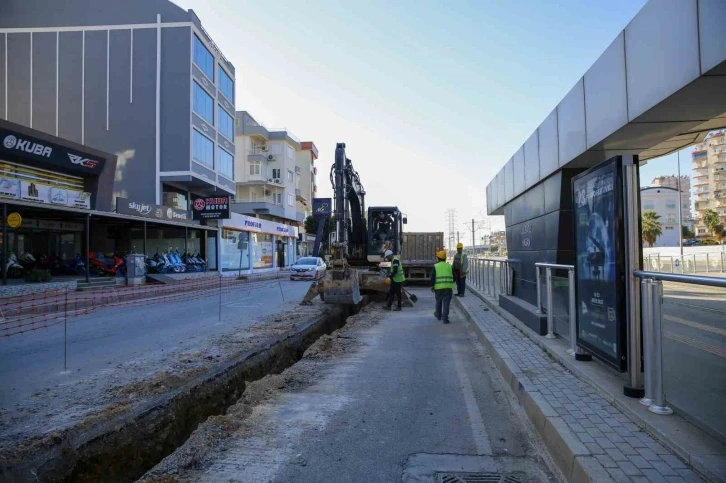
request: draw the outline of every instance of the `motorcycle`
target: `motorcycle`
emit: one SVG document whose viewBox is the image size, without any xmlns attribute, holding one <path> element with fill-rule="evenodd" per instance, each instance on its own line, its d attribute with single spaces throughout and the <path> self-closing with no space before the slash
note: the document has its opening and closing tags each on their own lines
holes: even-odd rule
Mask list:
<svg viewBox="0 0 726 483">
<path fill-rule="evenodd" d="M 86 270 L 85 263 L 79 253 L 75 258 L 70 260 L 64 259 L 57 257 L 52 264 L 52 270 L 55 274 L 62 275 L 76 275 L 81 276 L 86 274 Z"/>
<path fill-rule="evenodd" d="M 18 256 L 17 262 L 22 266 L 24 271 L 28 271 L 36 267 L 37 263 L 35 257 L 29 252 L 24 252 L 19 258 Z"/>
<path fill-rule="evenodd" d="M 89 255 L 90 264 L 94 272 L 100 276 L 123 276 L 125 268 L 125 261 L 123 257 L 116 253 L 111 257 L 107 257 L 100 253 L 90 252 Z"/>
<path fill-rule="evenodd" d="M 152 273 L 156 273 L 163 274 L 168 273 L 172 270 L 170 262 L 166 256 L 156 252 L 153 257 L 147 258 L 146 264 L 148 272 Z"/>
<path fill-rule="evenodd" d="M 18 263 L 18 259 L 14 253 L 10 253 L 6 265 L 5 263 L 5 268 L 8 278 L 22 278 L 24 270 L 23 266 Z"/>
</svg>

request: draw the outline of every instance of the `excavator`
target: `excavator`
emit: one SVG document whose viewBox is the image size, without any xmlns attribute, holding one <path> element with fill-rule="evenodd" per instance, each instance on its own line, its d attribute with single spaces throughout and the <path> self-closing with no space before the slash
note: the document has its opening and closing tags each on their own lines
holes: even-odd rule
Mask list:
<svg viewBox="0 0 726 483">
<path fill-rule="evenodd" d="M 396 206 L 383 206 L 369 207 L 366 213 L 365 200 L 365 191 L 351 160 L 346 157 L 345 143 L 336 143 L 335 161 L 331 168 L 330 175 L 334 198 L 330 209 L 335 225 L 329 241 L 330 254 L 329 267 L 323 279 L 313 282 L 301 304 L 309 306 L 318 294 L 326 304 L 360 305 L 364 295 L 384 294 L 388 292 L 387 274 L 391 263 L 384 261 L 384 251 L 391 250 L 395 255 L 401 253 L 403 238 L 403 226 L 408 220 Z M 312 255 L 318 257 L 324 231 L 318 229 Z M 411 307 L 412 303 L 404 290 L 403 305 Z M 324 223 L 324 219 L 318 219 L 319 226 Z"/>
</svg>

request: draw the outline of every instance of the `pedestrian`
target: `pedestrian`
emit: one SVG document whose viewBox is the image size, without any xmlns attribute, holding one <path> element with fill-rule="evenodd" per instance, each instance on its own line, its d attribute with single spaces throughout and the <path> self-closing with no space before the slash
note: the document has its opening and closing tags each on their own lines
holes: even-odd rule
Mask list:
<svg viewBox="0 0 726 483">
<path fill-rule="evenodd" d="M 445 250 L 437 251 L 436 257 L 438 261 L 434 266 L 431 277 L 432 289 L 435 295 L 436 304 L 434 315 L 439 320 L 443 320 L 443 324 L 449 324 L 449 309 L 453 294 L 454 282 L 452 266 L 446 260 L 447 254 Z"/>
<path fill-rule="evenodd" d="M 457 252 L 454 257 L 453 262 L 453 274 L 457 289 L 457 297 L 463 297 L 465 293 L 465 281 L 469 268 L 468 256 L 463 251 L 463 243 L 457 243 Z"/>
<path fill-rule="evenodd" d="M 402 309 L 402 285 L 405 280 L 405 277 L 401 260 L 399 255 L 394 255 L 391 250 L 386 250 L 384 254 L 384 260 L 391 262 L 391 265 L 389 275 L 390 283 L 388 295 L 388 302 L 386 308 L 391 310 L 394 294 L 397 299 L 397 307 L 392 310 L 399 311 Z"/>
</svg>

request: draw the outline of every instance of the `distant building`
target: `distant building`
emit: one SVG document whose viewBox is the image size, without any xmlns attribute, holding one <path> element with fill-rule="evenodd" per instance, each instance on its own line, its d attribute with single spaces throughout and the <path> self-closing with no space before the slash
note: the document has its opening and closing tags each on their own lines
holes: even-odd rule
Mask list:
<svg viewBox="0 0 726 483">
<path fill-rule="evenodd" d="M 694 145 L 692 154 L 693 170 L 693 181 L 697 222 L 696 223 L 696 235 L 700 237 L 707 237 L 711 235 L 705 225 L 701 223 L 700 219 L 705 211 L 711 209 L 720 215 L 722 223 L 726 223 L 726 130 L 711 132 L 704 142 Z"/>
<path fill-rule="evenodd" d="M 662 226 L 662 235 L 657 238 L 654 247 L 658 247 L 679 246 L 678 206 L 679 201 L 678 190 L 674 188 L 653 186 L 649 187 L 641 188 L 641 212 L 654 211 L 660 216 L 659 220 Z"/>
<path fill-rule="evenodd" d="M 690 176 L 686 175 L 681 176 L 680 188 L 682 192 L 681 196 L 682 214 L 682 219 L 684 226 L 693 218 L 691 208 L 691 183 Z M 650 185 L 653 187 L 666 187 L 678 190 L 678 176 L 673 175 L 655 177 Z"/>
</svg>

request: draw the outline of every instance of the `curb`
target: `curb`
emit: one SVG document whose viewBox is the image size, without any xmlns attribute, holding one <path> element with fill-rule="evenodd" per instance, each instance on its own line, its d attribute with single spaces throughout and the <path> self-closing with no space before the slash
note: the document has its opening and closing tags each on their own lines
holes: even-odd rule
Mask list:
<svg viewBox="0 0 726 483">
<path fill-rule="evenodd" d="M 623 413 L 628 419 L 686 463 L 706 480 L 721 483 L 726 482 L 725 473 L 721 469 L 724 463 L 719 464 L 709 459 L 713 455 L 696 454 L 689 448 L 683 444 L 684 439 L 682 434 L 678 434 L 680 439 L 676 439 L 673 434 L 669 434 L 648 420 L 654 417 L 649 414 L 644 415 L 632 408 L 641 409 L 636 403 L 632 407 L 619 399 L 603 387 L 587 373 L 582 370 L 582 366 L 575 363 L 574 358 L 564 356 L 560 353 L 555 351 L 538 336 L 531 332 L 530 328 L 480 293 L 467 285 L 470 293 L 475 296 L 488 306 L 491 310 L 524 334 L 527 338 L 547 353 L 579 379 L 587 383 L 604 399 Z M 685 431 L 694 425 L 681 417 L 681 428 Z M 700 437 L 712 438 L 704 433 L 697 429 Z M 460 304 L 462 312 L 467 312 Z M 593 358 L 593 364 L 598 363 Z M 718 454 L 724 454 L 725 449 Z M 473 324 L 478 331 L 478 326 Z"/>
<path fill-rule="evenodd" d="M 521 373 L 514 363 L 509 357 L 503 356 L 497 351 L 460 301 L 455 299 L 456 306 L 464 315 L 466 319 L 475 330 L 479 339 L 486 348 L 504 380 L 507 385 L 511 388 L 525 412 L 536 429 L 553 459 L 568 481 L 579 483 L 601 482 L 608 483 L 615 482 L 587 448 L 578 440 L 555 410 L 545 400 L 541 393 L 528 386 L 528 382 L 520 380 Z"/>
</svg>

